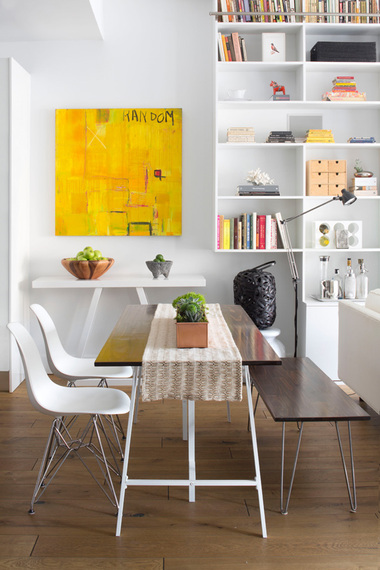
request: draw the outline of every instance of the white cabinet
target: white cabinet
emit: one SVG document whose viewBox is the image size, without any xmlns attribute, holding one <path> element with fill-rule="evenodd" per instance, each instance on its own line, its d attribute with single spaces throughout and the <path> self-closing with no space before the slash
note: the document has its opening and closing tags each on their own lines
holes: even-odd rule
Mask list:
<svg viewBox="0 0 380 570">
<path fill-rule="evenodd" d="M 6 325 L 10 321 L 28 322 L 29 260 L 29 177 L 30 145 L 30 76 L 14 59 L 0 59 L 0 76 L 1 80 L 0 105 L 2 119 L 0 129 L 0 159 L 1 163 L 0 174 L 0 189 L 1 212 L 0 235 L 2 266 L 0 285 L 0 377 L 2 385 L 5 377 L 9 375 L 9 390 L 13 391 L 23 379 L 22 366 L 18 351 L 14 342 L 10 343 L 10 335 Z"/>
<path fill-rule="evenodd" d="M 257 258 L 251 261 L 254 266 L 264 261 L 262 255 L 279 259 L 287 253 L 283 250 L 252 250 L 218 249 L 218 231 L 217 216 L 234 217 L 244 213 L 273 214 L 280 211 L 283 218 L 296 215 L 325 202 L 329 196 L 306 196 L 306 161 L 311 160 L 345 160 L 347 164 L 348 187 L 354 172 L 356 158 L 380 180 L 380 63 L 322 62 L 310 61 L 310 49 L 319 41 L 376 42 L 377 61 L 380 61 L 380 24 L 253 23 L 249 22 L 227 23 L 215 22 L 215 227 L 214 248 L 217 253 L 225 255 L 248 254 Z M 337 267 L 344 276 L 347 257 L 351 257 L 355 268 L 358 258 L 363 257 L 370 272 L 370 289 L 379 286 L 380 258 L 380 196 L 359 198 L 353 206 L 343 207 L 341 202 L 335 201 L 289 223 L 289 231 L 301 278 L 300 299 L 305 305 L 299 316 L 300 350 L 336 378 L 337 344 L 336 340 L 337 320 L 337 308 L 313 299 L 319 292 L 319 255 L 330 255 L 330 276 Z M 315 247 L 313 221 L 362 221 L 362 244 L 360 248 L 343 249 Z M 307 143 L 298 140 L 294 143 L 277 144 L 265 143 L 270 131 L 288 130 L 292 118 L 301 118 L 305 125 L 310 121 L 332 131 L 335 143 Z M 248 184 L 245 180 L 249 171 L 257 168 L 268 173 L 280 187 L 280 196 L 266 197 L 249 197 L 235 196 L 238 184 Z M 344 102 L 321 101 L 323 93 L 331 90 L 333 78 L 340 75 L 354 75 L 358 90 L 366 93 L 366 101 Z M 236 32 L 245 39 L 248 61 L 238 62 L 218 62 L 217 36 L 219 32 L 226 35 Z M 285 33 L 286 57 L 285 62 L 262 62 L 262 33 Z M 227 130 L 231 127 L 254 127 L 255 143 L 227 143 Z M 272 101 L 271 80 L 284 85 L 290 101 Z M 347 139 L 354 137 L 374 136 L 377 142 L 373 144 L 350 144 Z M 230 100 L 231 90 L 246 89 L 244 100 Z M 292 352 L 292 322 L 289 323 L 287 354 Z M 329 351 L 321 350 L 320 339 L 329 337 Z M 290 274 L 284 272 L 276 289 L 282 288 L 281 280 L 290 280 Z M 330 328 L 331 334 L 326 335 L 326 327 Z"/>
</svg>

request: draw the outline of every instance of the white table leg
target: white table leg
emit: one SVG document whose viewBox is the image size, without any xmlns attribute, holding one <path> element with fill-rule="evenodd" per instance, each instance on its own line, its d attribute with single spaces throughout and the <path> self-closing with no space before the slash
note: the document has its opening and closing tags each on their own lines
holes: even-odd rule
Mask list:
<svg viewBox="0 0 380 570">
<path fill-rule="evenodd" d="M 183 439 L 185 442 L 188 438 L 188 431 L 187 426 L 188 428 L 187 405 L 187 400 L 182 400 L 182 423 Z"/>
<path fill-rule="evenodd" d="M 263 538 L 267 538 L 267 533 L 265 517 L 264 504 L 260 468 L 256 433 L 252 399 L 250 375 L 248 366 L 244 366 L 244 375 L 246 387 L 250 421 L 253 452 L 256 477 L 256 484 L 258 495 L 261 524 Z"/>
<path fill-rule="evenodd" d="M 193 400 L 188 400 L 188 451 L 189 473 L 189 502 L 195 502 L 195 485 L 194 483 L 196 479 L 195 454 L 195 404 Z"/>
<path fill-rule="evenodd" d="M 148 304 L 148 300 L 144 289 L 143 287 L 136 287 L 136 291 L 141 305 L 145 305 Z"/>
<path fill-rule="evenodd" d="M 125 490 L 127 486 L 128 474 L 128 468 L 130 449 L 134 415 L 134 411 L 136 399 L 137 388 L 139 384 L 141 372 L 141 367 L 134 367 L 133 372 L 133 380 L 129 414 L 126 438 L 124 457 L 122 476 L 121 481 L 120 494 L 118 508 L 116 532 L 116 536 L 120 536 L 121 532 L 122 521 L 124 505 Z"/>
<path fill-rule="evenodd" d="M 83 328 L 81 334 L 79 341 L 78 348 L 79 355 L 83 356 L 90 333 L 94 320 L 100 297 L 102 292 L 102 288 L 100 287 L 94 289 L 91 300 L 90 305 Z"/>
</svg>

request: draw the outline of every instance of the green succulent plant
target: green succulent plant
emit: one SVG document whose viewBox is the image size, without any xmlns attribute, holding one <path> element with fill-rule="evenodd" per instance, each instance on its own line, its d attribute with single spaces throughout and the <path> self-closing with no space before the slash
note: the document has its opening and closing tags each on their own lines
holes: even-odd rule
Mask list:
<svg viewBox="0 0 380 570">
<path fill-rule="evenodd" d="M 172 306 L 176 309 L 176 318 L 177 322 L 207 322 L 206 313 L 207 309 L 204 296 L 193 292 L 191 292 L 178 297 L 172 302 Z"/>
</svg>

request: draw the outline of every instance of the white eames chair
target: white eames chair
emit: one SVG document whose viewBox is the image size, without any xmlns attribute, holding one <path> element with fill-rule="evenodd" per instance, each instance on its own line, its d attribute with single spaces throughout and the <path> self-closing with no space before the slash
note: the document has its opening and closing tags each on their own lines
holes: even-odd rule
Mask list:
<svg viewBox="0 0 380 570">
<path fill-rule="evenodd" d="M 94 379 L 99 381 L 98 387 L 108 386 L 107 380 L 127 381 L 127 384 L 132 385 L 132 377 L 133 371 L 130 366 L 110 367 L 101 366 L 97 367 L 94 364 L 94 360 L 90 358 L 71 356 L 65 349 L 62 344 L 53 320 L 45 308 L 38 304 L 32 304 L 30 307 L 39 322 L 44 340 L 46 351 L 47 360 L 52 373 L 60 378 L 68 381 L 68 386 L 73 385 L 78 386 L 82 380 Z M 120 421 L 116 418 L 118 431 L 125 437 Z M 119 440 L 117 440 L 119 452 L 123 457 L 123 452 L 121 448 Z M 137 414 L 137 407 L 136 405 L 135 418 Z M 136 398 L 138 402 L 139 392 Z"/>
<path fill-rule="evenodd" d="M 47 374 L 37 347 L 30 334 L 21 323 L 9 323 L 8 327 L 17 342 L 23 362 L 29 398 L 36 410 L 53 417 L 51 428 L 31 501 L 30 514 L 34 514 L 34 504 L 40 498 L 68 457 L 73 454 L 77 456 L 112 504 L 118 508 L 118 501 L 112 478 L 112 473 L 120 474 L 108 435 L 103 422 L 103 416 L 129 413 L 130 397 L 121 390 L 95 387 L 72 388 L 55 384 Z M 76 424 L 72 436 L 70 431 L 75 420 L 86 415 L 90 416 L 79 434 Z M 88 451 L 90 458 L 94 457 L 101 474 L 101 482 L 85 457 Z M 115 468 L 110 462 L 105 453 L 105 448 L 110 451 Z"/>
</svg>

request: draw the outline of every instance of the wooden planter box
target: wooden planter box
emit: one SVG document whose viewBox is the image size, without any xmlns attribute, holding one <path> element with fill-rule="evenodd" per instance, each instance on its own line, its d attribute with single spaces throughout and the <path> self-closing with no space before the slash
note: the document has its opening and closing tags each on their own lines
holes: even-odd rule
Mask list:
<svg viewBox="0 0 380 570">
<path fill-rule="evenodd" d="M 176 332 L 177 348 L 208 348 L 208 322 L 186 322 L 184 323 L 176 323 Z"/>
</svg>

